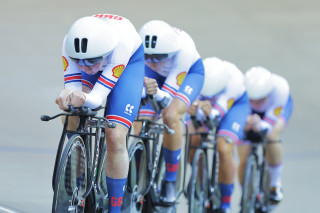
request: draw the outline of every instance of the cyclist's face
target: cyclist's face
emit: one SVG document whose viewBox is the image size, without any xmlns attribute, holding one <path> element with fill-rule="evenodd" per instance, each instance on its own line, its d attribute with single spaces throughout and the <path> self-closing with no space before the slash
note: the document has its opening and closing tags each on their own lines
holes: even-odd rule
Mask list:
<svg viewBox="0 0 320 213">
<path fill-rule="evenodd" d="M 146 63 L 151 69 L 155 70 L 160 68 L 166 63 L 168 59 L 166 60 L 165 60 L 161 62 L 157 62 L 156 63 L 154 62 L 150 62 L 152 63 L 146 62 Z"/>
<path fill-rule="evenodd" d="M 77 64 L 77 67 L 81 70 L 85 72 L 89 75 L 93 75 L 97 73 L 99 71 L 103 64 L 103 59 L 102 61 L 98 63 L 91 66 L 86 66 L 86 65 L 84 66 Z"/>
<path fill-rule="evenodd" d="M 268 99 L 268 95 L 267 97 L 261 99 L 255 100 L 250 100 L 250 104 L 253 108 L 258 110 L 261 109 L 262 109 L 262 108 L 266 103 Z"/>
</svg>

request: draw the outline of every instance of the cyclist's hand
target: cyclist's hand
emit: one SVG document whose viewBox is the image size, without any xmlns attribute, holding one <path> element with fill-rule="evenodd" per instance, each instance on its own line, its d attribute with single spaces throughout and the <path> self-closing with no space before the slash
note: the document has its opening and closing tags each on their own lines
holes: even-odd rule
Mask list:
<svg viewBox="0 0 320 213">
<path fill-rule="evenodd" d="M 192 104 L 187 111 L 187 113 L 191 115 L 191 116 L 195 116 L 196 115 L 199 104 L 199 100 L 195 100 Z"/>
<path fill-rule="evenodd" d="M 144 82 L 147 94 L 149 95 L 153 95 L 157 93 L 158 85 L 156 80 L 151 78 L 145 77 L 144 78 Z"/>
<path fill-rule="evenodd" d="M 70 102 L 69 96 L 71 92 L 71 91 L 67 89 L 63 89 L 65 90 L 62 90 L 57 98 L 56 97 L 55 103 L 59 105 L 59 107 L 61 110 L 65 110 L 68 109 L 68 106 Z"/>
<path fill-rule="evenodd" d="M 70 104 L 75 107 L 80 107 L 84 105 L 86 100 L 85 94 L 81 91 L 80 90 L 76 90 L 69 94 L 69 96 Z"/>
<path fill-rule="evenodd" d="M 206 101 L 201 101 L 199 104 L 199 105 L 203 111 L 205 115 L 205 116 L 209 116 L 212 108 L 212 105 L 210 101 L 208 100 L 204 100 Z"/>
<path fill-rule="evenodd" d="M 260 125 L 261 119 L 259 115 L 255 114 L 251 115 L 250 114 L 247 118 L 246 124 L 244 128 L 244 131 L 247 132 L 251 130 L 255 132 L 259 132 L 260 130 Z"/>
</svg>

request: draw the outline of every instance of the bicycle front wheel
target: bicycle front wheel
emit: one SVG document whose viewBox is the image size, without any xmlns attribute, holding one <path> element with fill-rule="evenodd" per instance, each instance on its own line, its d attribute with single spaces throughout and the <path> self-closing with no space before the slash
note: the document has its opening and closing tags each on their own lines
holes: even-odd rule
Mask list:
<svg viewBox="0 0 320 213">
<path fill-rule="evenodd" d="M 84 212 L 85 198 L 82 197 L 86 191 L 87 187 L 87 159 L 86 148 L 84 143 L 82 139 L 79 135 L 73 135 L 69 140 L 63 152 L 59 165 L 56 182 L 55 181 L 54 194 L 52 208 L 52 213 L 71 212 Z"/>
<path fill-rule="evenodd" d="M 260 197 L 261 201 L 260 212 L 264 212 L 267 213 L 271 211 L 270 207 L 269 196 L 269 190 L 270 180 L 268 166 L 266 161 L 264 159 L 264 161 L 261 168 L 261 180 Z"/>
<path fill-rule="evenodd" d="M 126 212 L 131 213 L 142 212 L 143 197 L 146 190 L 147 183 L 146 150 L 143 141 L 140 139 L 135 139 L 130 146 L 128 151 L 129 155 L 129 169 L 127 181 L 126 190 L 123 197 L 123 201 L 121 209 L 121 212 Z"/>
<path fill-rule="evenodd" d="M 192 173 L 190 181 L 188 187 L 189 211 L 189 213 L 202 213 L 207 212 L 207 204 L 208 192 L 209 184 L 208 180 L 206 155 L 204 151 L 201 149 L 197 149 L 193 159 L 192 166 Z"/>
<path fill-rule="evenodd" d="M 255 211 L 255 204 L 256 198 L 258 191 L 258 163 L 255 155 L 251 154 L 250 154 L 247 159 L 244 175 L 243 182 L 243 188 L 241 202 L 241 209 L 240 213 L 254 213 Z"/>
</svg>

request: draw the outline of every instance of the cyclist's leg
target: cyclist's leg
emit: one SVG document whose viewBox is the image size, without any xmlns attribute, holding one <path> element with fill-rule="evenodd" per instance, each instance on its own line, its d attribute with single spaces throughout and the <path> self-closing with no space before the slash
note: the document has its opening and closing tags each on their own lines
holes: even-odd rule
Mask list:
<svg viewBox="0 0 320 213">
<path fill-rule="evenodd" d="M 246 93 L 241 98 L 237 100 L 223 118 L 219 126 L 218 133 L 218 141 L 219 163 L 219 182 L 221 194 L 221 209 L 231 209 L 230 203 L 233 190 L 234 186 L 234 180 L 236 173 L 236 167 L 233 154 L 233 150 L 234 144 L 238 144 L 239 140 L 244 138 L 244 127 L 247 115 L 249 114 L 249 103 Z"/>
<path fill-rule="evenodd" d="M 109 212 L 120 212 L 122 200 L 128 172 L 129 160 L 126 145 L 126 137 L 128 130 L 131 126 L 138 112 L 141 98 L 144 74 L 144 65 L 143 52 L 140 46 L 140 48 L 130 60 L 110 94 L 109 94 L 107 102 L 107 109 L 105 113 L 107 119 L 116 123 L 116 129 L 106 128 L 107 157 L 106 162 L 106 169 L 109 205 Z"/>
<path fill-rule="evenodd" d="M 243 174 L 245 169 L 246 163 L 247 158 L 250 153 L 251 149 L 251 145 L 249 141 L 242 141 L 237 144 L 237 150 L 239 158 L 238 171 L 238 177 L 240 185 L 242 186 L 243 182 Z"/>
<path fill-rule="evenodd" d="M 283 164 L 282 163 L 282 146 L 280 142 L 274 142 L 266 144 L 266 159 L 268 163 L 268 167 L 270 179 L 270 197 L 272 201 L 277 202 L 281 201 L 283 197 L 282 192 L 282 188 L 281 177 Z M 293 108 L 293 102 L 291 96 L 290 96 L 286 105 L 283 110 L 280 118 L 276 122 L 273 127 L 272 131 L 267 135 L 267 139 L 273 141 L 280 141 L 280 135 L 284 130 L 290 118 Z"/>
<path fill-rule="evenodd" d="M 185 78 L 181 83 L 180 82 L 181 86 L 177 92 L 173 94 L 174 98 L 170 105 L 162 112 L 164 123 L 168 125 L 170 128 L 175 130 L 175 134 L 171 135 L 164 133 L 164 139 L 163 146 L 167 151 L 167 158 L 165 153 L 166 162 L 170 161 L 169 156 L 174 159 L 177 159 L 172 155 L 176 154 L 179 157 L 182 143 L 182 134 L 180 124 L 181 124 L 180 120 L 182 116 L 186 113 L 187 109 L 190 105 L 196 98 L 200 92 L 203 84 L 204 78 L 204 70 L 202 61 L 200 59 L 193 64 Z M 165 178 L 175 182 L 176 176 L 176 172 L 171 174 L 168 170 Z M 172 81 L 169 77 L 167 81 Z M 176 79 L 177 79 L 177 76 L 172 76 Z"/>
<path fill-rule="evenodd" d="M 206 128 L 202 127 L 200 127 L 196 130 L 192 123 L 189 119 L 189 115 L 188 114 L 186 120 L 188 128 L 188 133 L 195 133 L 197 131 L 202 132 L 207 130 Z M 201 141 L 201 136 L 199 135 L 194 135 L 193 137 L 192 135 L 189 146 L 191 146 L 195 147 L 199 145 L 200 145 Z M 191 148 L 189 149 L 188 158 L 188 162 L 191 163 L 193 162 L 194 155 L 196 151 L 196 148 Z M 188 140 L 190 138 L 189 136 Z"/>
</svg>

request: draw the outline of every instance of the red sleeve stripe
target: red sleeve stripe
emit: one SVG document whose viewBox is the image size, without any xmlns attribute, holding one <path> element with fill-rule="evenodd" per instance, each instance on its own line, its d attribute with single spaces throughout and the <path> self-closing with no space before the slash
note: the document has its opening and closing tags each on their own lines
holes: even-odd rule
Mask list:
<svg viewBox="0 0 320 213">
<path fill-rule="evenodd" d="M 81 75 L 79 75 L 75 76 L 65 77 L 64 81 L 67 82 L 68 81 L 79 80 L 83 79 L 81 77 Z"/>
<path fill-rule="evenodd" d="M 112 82 L 108 80 L 103 78 L 103 77 L 100 76 L 98 80 L 98 82 L 102 84 L 104 86 L 111 89 L 113 88 L 115 84 Z"/>
<path fill-rule="evenodd" d="M 90 82 L 86 80 L 82 79 L 82 84 L 87 86 L 91 89 L 92 89 L 94 85 Z"/>
<path fill-rule="evenodd" d="M 165 85 L 163 85 L 162 87 L 162 91 L 163 90 L 167 92 L 172 96 L 174 96 L 172 97 L 176 96 L 176 92 L 167 86 Z"/>
</svg>

